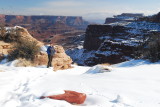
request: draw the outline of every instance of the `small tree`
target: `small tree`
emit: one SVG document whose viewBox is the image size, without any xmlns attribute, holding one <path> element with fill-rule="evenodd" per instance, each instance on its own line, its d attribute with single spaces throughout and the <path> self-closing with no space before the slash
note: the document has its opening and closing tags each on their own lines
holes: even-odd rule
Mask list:
<svg viewBox="0 0 160 107">
<path fill-rule="evenodd" d="M 40 46 L 37 45 L 39 44 L 35 41 L 30 41 L 25 39 L 21 39 L 20 42 L 15 43 L 13 47 L 13 51 L 9 54 L 8 58 L 10 61 L 13 60 L 20 58 L 26 58 L 24 59 L 29 60 L 33 61 L 35 57 L 36 53 L 37 55 L 40 50 Z"/>
</svg>

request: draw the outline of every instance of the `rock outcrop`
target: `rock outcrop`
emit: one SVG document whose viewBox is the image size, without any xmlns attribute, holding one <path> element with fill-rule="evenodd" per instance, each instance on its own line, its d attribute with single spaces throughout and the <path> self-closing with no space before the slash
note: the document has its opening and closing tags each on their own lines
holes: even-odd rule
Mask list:
<svg viewBox="0 0 160 107">
<path fill-rule="evenodd" d="M 65 93 L 63 94 L 58 95 L 46 96 L 42 96 L 41 99 L 46 98 L 48 98 L 58 100 L 64 100 L 72 104 L 83 104 L 86 99 L 86 94 L 73 91 L 65 90 L 64 89 Z"/>
<path fill-rule="evenodd" d="M 30 34 L 27 29 L 24 28 L 19 26 L 14 26 L 16 27 L 8 27 L 4 28 L 6 29 L 5 33 L 3 37 L 0 36 L 0 39 L 6 42 L 21 42 L 21 40 L 33 41 L 37 42 L 40 47 L 41 45 L 42 47 L 43 43 L 39 41 L 30 35 Z"/>
<path fill-rule="evenodd" d="M 44 44 L 33 37 L 31 36 L 27 30 L 27 29 L 24 28 L 19 26 L 14 26 L 16 27 L 7 27 L 5 28 L 6 30 L 2 38 L 1 34 L 0 36 L 0 40 L 1 38 L 0 45 L 0 54 L 3 55 L 5 54 L 6 55 L 13 51 L 14 47 L 13 49 L 14 43 L 21 43 L 25 41 L 30 41 L 30 43 L 33 42 L 37 42 L 37 45 L 41 47 L 44 45 Z M 29 66 L 33 65 L 31 66 L 43 65 L 47 65 L 47 54 L 44 53 L 44 55 L 42 52 L 38 52 L 40 53 L 35 56 L 34 62 L 32 62 L 25 60 L 22 59 L 20 63 L 17 65 L 22 66 L 20 65 L 25 66 Z M 1 59 L 4 57 L 0 58 Z M 24 45 L 26 45 L 25 43 Z M 29 64 L 30 63 L 32 64 Z"/>
<path fill-rule="evenodd" d="M 54 69 L 54 71 L 59 70 L 61 70 L 71 68 L 72 59 L 65 53 L 65 51 L 62 46 L 56 45 L 55 44 L 54 48 L 56 52 L 55 53 L 53 57 L 52 64 L 52 65 Z"/>
</svg>

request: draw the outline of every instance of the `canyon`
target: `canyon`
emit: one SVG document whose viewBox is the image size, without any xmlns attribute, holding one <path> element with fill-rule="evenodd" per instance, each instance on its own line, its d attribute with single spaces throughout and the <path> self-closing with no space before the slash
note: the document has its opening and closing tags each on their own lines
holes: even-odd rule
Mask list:
<svg viewBox="0 0 160 107">
<path fill-rule="evenodd" d="M 74 37 L 75 35 L 84 34 L 86 28 L 89 23 L 90 22 L 84 21 L 82 17 L 78 16 L 31 16 L 13 15 L 2 15 L 1 13 L 0 17 L 0 21 L 1 25 L 8 27 L 21 26 L 27 29 L 32 36 L 40 41 L 46 43 L 44 44 L 52 43 L 56 44 L 60 44 L 65 41 L 65 43 L 68 43 L 70 37 Z"/>
<path fill-rule="evenodd" d="M 151 17 L 150 15 L 149 17 L 145 16 L 145 17 L 141 14 L 133 14 L 123 13 L 123 14 L 115 16 L 112 19 L 114 20 L 109 20 L 112 18 L 106 18 L 105 24 L 101 24 L 97 25 L 96 24 L 88 25 L 85 35 L 84 39 L 83 48 L 79 49 L 79 48 L 68 51 L 68 53 L 72 58 L 74 62 L 79 64 L 82 65 L 92 66 L 98 64 L 103 64 L 105 63 L 114 64 L 125 61 L 130 60 L 135 58 L 137 53 L 137 47 L 144 42 L 147 38 L 147 36 L 151 35 L 154 33 L 159 33 L 160 31 L 160 23 L 158 22 L 158 18 L 160 15 L 160 13 Z"/>
</svg>

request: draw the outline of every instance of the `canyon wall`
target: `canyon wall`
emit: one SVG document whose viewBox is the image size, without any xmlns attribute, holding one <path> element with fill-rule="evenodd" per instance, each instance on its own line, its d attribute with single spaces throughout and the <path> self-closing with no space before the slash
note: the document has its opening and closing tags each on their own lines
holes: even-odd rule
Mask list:
<svg viewBox="0 0 160 107">
<path fill-rule="evenodd" d="M 82 34 L 83 31 L 84 33 L 87 26 L 89 24 L 86 20 L 85 22 L 82 17 L 74 16 L 31 16 L 13 15 L 0 15 L 0 24 L 2 24 L 5 26 L 11 27 L 16 26 L 21 26 L 27 29 L 32 36 L 45 43 L 53 43 L 57 44 L 58 41 L 61 41 L 62 38 L 66 38 L 63 36 L 67 34 L 65 33 L 71 33 L 71 36 L 75 36 L 75 34 Z M 57 36 L 57 35 L 61 35 L 62 36 Z M 54 38 L 55 37 L 57 38 Z"/>
</svg>

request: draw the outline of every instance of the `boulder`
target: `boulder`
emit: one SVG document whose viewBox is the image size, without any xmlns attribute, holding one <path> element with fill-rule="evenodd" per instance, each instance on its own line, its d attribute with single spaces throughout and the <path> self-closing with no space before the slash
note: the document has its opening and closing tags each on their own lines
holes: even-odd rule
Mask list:
<svg viewBox="0 0 160 107">
<path fill-rule="evenodd" d="M 72 58 L 71 60 L 70 56 L 68 56 L 65 52 L 65 51 L 62 46 L 56 45 L 54 46 L 55 52 L 55 53 L 53 57 L 52 64 L 52 65 L 54 69 L 54 71 L 59 70 L 61 70 L 71 68 Z"/>
<path fill-rule="evenodd" d="M 86 94 L 73 91 L 65 90 L 64 89 L 65 93 L 63 94 L 58 95 L 46 96 L 42 96 L 41 99 L 45 98 L 49 98 L 57 100 L 64 100 L 72 104 L 83 104 L 86 98 Z"/>
<path fill-rule="evenodd" d="M 34 61 L 35 65 L 39 66 L 42 65 L 47 65 L 48 61 L 48 56 L 46 52 L 40 51 L 35 57 Z"/>
</svg>

